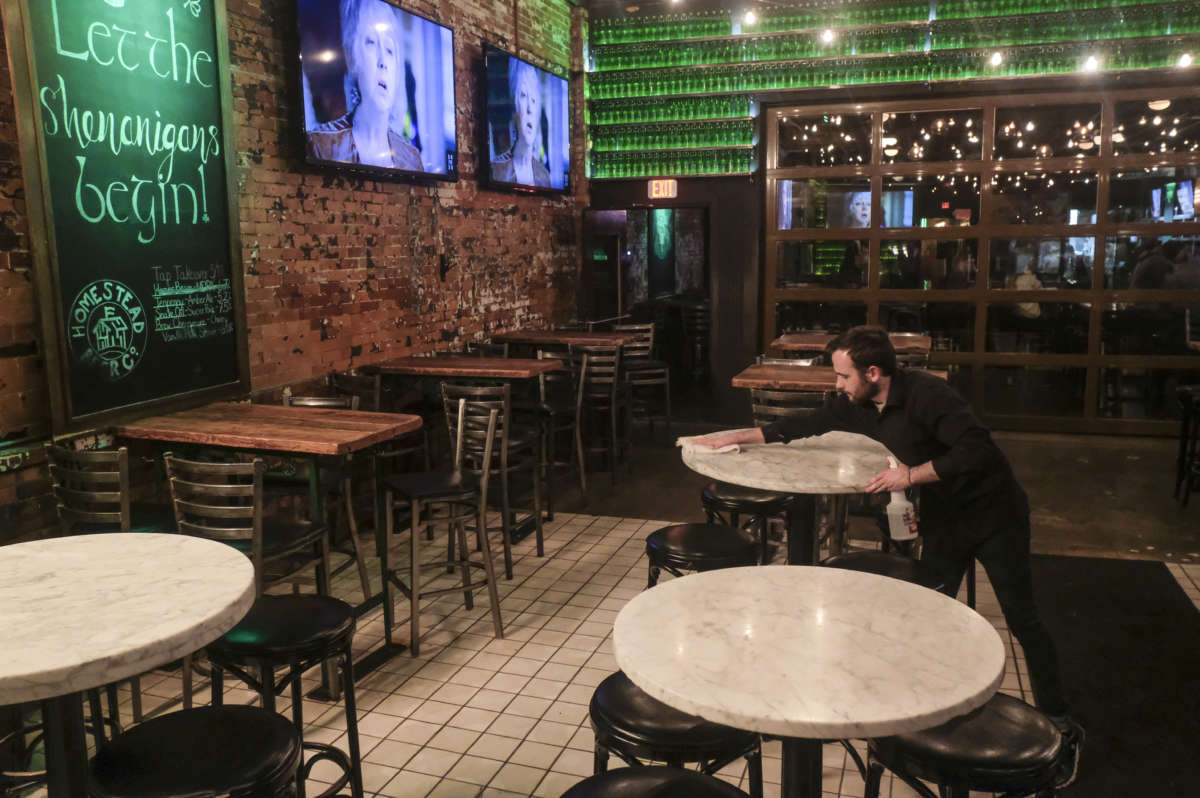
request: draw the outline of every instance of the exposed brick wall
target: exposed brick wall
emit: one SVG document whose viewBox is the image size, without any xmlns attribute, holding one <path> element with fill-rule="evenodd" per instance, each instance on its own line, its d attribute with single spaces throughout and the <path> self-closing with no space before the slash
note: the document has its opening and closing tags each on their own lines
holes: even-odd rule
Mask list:
<svg viewBox="0 0 1200 798">
<path fill-rule="evenodd" d="M 479 190 L 476 172 L 480 131 L 476 124 L 482 41 L 490 42 L 542 65 L 571 66 L 572 11 L 566 0 L 528 0 L 515 4 L 488 0 L 417 2 L 405 6 L 454 29 L 460 182 L 422 186 L 372 180 L 304 166 L 299 152 L 293 98 L 297 95 L 291 0 L 232 0 L 228 3 L 235 119 L 240 172 L 240 199 L 252 386 L 261 389 L 308 378 L 328 371 L 485 337 L 497 329 L 564 319 L 573 314 L 579 258 L 577 221 L 584 195 L 580 151 L 575 159 L 575 196 L 551 199 Z"/>
<path fill-rule="evenodd" d="M 298 84 L 293 0 L 227 0 L 238 182 L 238 215 L 242 234 L 251 383 L 254 391 L 272 396 L 280 385 L 309 381 L 325 372 L 486 337 L 492 330 L 565 320 L 575 314 L 581 210 L 586 201 L 582 134 L 573 136 L 573 196 L 550 198 L 480 190 L 476 173 L 481 45 L 485 40 L 542 66 L 582 71 L 581 42 L 586 34 L 585 12 L 562 0 L 410 0 L 402 5 L 454 29 L 460 181 L 426 186 L 366 179 L 304 165 L 296 120 Z M 30 264 L 28 223 L 7 54 L 0 51 L 0 441 L 49 433 L 47 389 Z M 0 541 L 25 534 L 44 521 L 44 468 L 35 461 L 26 467 L 0 473 Z M 573 85 L 573 130 L 583 131 L 583 93 Z"/>
</svg>

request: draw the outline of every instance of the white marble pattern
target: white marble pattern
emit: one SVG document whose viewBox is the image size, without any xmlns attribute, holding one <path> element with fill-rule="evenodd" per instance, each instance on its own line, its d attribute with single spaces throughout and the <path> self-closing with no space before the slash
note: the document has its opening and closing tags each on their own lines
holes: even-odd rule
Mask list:
<svg viewBox="0 0 1200 798">
<path fill-rule="evenodd" d="M 0 654 L 0 705 L 53 697 L 124 679 L 197 650 L 227 631 L 243 617 L 254 600 L 253 566 L 247 557 L 226 544 L 184 535 L 148 533 L 115 533 L 50 539 L 0 547 L 0 627 L 4 634 Z"/>
<path fill-rule="evenodd" d="M 934 591 L 891 578 L 846 570 L 807 566 L 757 566 L 698 573 L 664 582 L 629 601 L 614 623 L 614 654 L 619 665 L 641 689 L 679 710 L 734 727 L 789 737 L 818 739 L 880 736 L 931 727 L 983 704 L 1001 685 L 1006 657 L 1000 637 L 990 623 L 967 606 Z"/>
<path fill-rule="evenodd" d="M 764 490 L 811 494 L 860 493 L 874 475 L 888 468 L 889 451 L 880 443 L 863 435 L 837 431 L 817 436 L 793 440 L 789 444 L 775 443 L 758 445 L 742 444 L 739 451 L 716 453 L 692 447 L 684 447 L 682 453 L 683 463 L 700 474 L 721 481 Z"/>
</svg>

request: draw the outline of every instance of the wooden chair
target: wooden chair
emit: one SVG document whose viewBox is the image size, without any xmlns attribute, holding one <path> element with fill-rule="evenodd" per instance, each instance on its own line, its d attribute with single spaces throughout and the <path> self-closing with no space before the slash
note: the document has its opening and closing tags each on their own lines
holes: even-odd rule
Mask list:
<svg viewBox="0 0 1200 798">
<path fill-rule="evenodd" d="M 265 464 L 260 457 L 248 462 L 211 463 L 186 460 L 167 453 L 164 457 L 180 533 L 222 541 L 246 553 L 254 565 L 257 592 L 278 584 L 307 582 L 299 573 L 316 567 L 318 593 L 328 594 L 328 527 L 303 519 L 288 519 L 265 515 L 263 509 Z"/>
<path fill-rule="evenodd" d="M 173 511 L 170 506 L 133 502 L 131 498 L 129 455 L 125 447 L 107 450 L 75 450 L 48 443 L 45 447 L 62 535 L 114 532 L 175 532 L 176 526 Z M 121 731 L 117 686 L 106 685 L 110 721 L 116 733 Z M 130 680 L 134 723 L 140 723 L 143 716 L 139 676 Z M 99 717 L 97 701 L 92 700 L 93 716 Z"/>
<path fill-rule="evenodd" d="M 570 468 L 573 460 L 578 470 L 581 495 L 586 502 L 587 493 L 586 472 L 582 436 L 583 380 L 588 370 L 587 354 L 578 359 L 564 358 L 556 353 L 538 350 L 537 359 L 559 359 L 565 364 L 562 369 L 542 374 L 538 378 L 538 415 L 542 430 L 542 443 L 541 458 L 547 485 L 546 498 L 547 518 L 552 520 L 555 491 L 554 474 L 558 467 Z M 565 460 L 558 460 L 558 439 L 565 435 L 570 435 L 570 453 Z"/>
<path fill-rule="evenodd" d="M 167 452 L 164 456 L 179 532 L 220 541 L 239 549 L 248 556 L 254 567 L 256 591 L 260 596 L 267 587 L 289 583 L 296 586 L 305 580 L 300 573 L 315 567 L 317 591 L 328 596 L 329 553 L 327 527 L 307 521 L 265 517 L 263 511 L 265 465 L 261 457 L 249 462 L 214 463 L 185 460 Z M 188 656 L 183 663 L 183 699 L 185 708 L 190 708 L 192 697 L 192 666 Z"/>
<path fill-rule="evenodd" d="M 63 535 L 118 531 L 125 532 L 137 531 L 166 532 L 175 531 L 174 516 L 169 506 L 133 502 L 130 484 L 129 454 L 125 447 L 107 450 L 75 450 L 48 443 L 45 447 L 61 529 Z"/>
<path fill-rule="evenodd" d="M 698 382 L 706 380 L 708 376 L 711 322 L 709 305 L 705 304 L 698 306 L 689 306 L 682 308 L 685 345 L 684 360 L 693 379 Z"/>
<path fill-rule="evenodd" d="M 347 555 L 348 559 L 336 567 L 330 574 L 331 579 L 352 565 L 356 566 L 364 601 L 369 600 L 372 594 L 365 556 L 370 547 L 361 540 L 355 511 L 353 484 L 356 478 L 363 479 L 373 476 L 373 472 L 368 468 L 355 469 L 356 461 L 350 457 L 342 457 L 337 462 L 321 463 L 319 478 L 320 490 L 328 497 L 333 497 L 334 522 L 329 525 L 333 530 L 343 518 L 349 549 L 341 548 L 331 541 L 331 551 Z M 336 396 L 299 396 L 285 395 L 283 403 L 287 406 L 317 408 L 357 410 L 361 408 L 364 393 L 377 408 L 382 398 L 377 378 L 365 377 L 370 382 L 355 384 L 363 393 L 347 393 Z M 281 468 L 265 471 L 264 488 L 270 494 L 284 494 L 292 496 L 307 496 L 309 481 L 306 464 L 297 469 L 295 459 L 287 458 Z M 350 381 L 340 378 L 337 383 L 348 390 L 351 386 Z"/>
<path fill-rule="evenodd" d="M 669 436 L 671 419 L 670 369 L 667 363 L 654 357 L 656 332 L 654 323 L 639 324 L 618 324 L 613 327 L 614 332 L 628 333 L 635 336 L 634 340 L 622 346 L 622 356 L 633 405 L 632 411 L 634 418 L 643 418 L 648 421 L 652 436 L 654 420 L 659 417 L 663 418 Z M 654 413 L 656 393 L 662 413 Z"/>
<path fill-rule="evenodd" d="M 472 341 L 466 343 L 465 354 L 481 357 L 488 357 L 509 358 L 509 344 L 506 342 L 486 342 Z"/>
<path fill-rule="evenodd" d="M 511 476 L 527 471 L 531 481 L 537 557 L 544 556 L 539 448 L 539 434 L 521 430 L 513 422 L 511 387 L 508 383 L 489 386 L 468 386 L 452 385 L 444 382 L 441 387 L 446 417 L 446 425 L 451 437 L 451 446 L 457 449 L 461 435 L 462 457 L 461 466 L 481 476 L 485 468 L 500 479 L 501 526 L 505 560 L 506 578 L 512 579 L 511 540 L 515 521 L 511 498 Z M 490 457 L 485 456 L 486 430 L 486 413 L 491 408 L 498 409 L 497 442 Z M 466 400 L 468 410 L 460 430 L 458 400 Z"/>
<path fill-rule="evenodd" d="M 410 651 L 415 656 L 419 654 L 420 636 L 420 603 L 422 599 L 462 591 L 467 609 L 473 608 L 473 589 L 487 586 L 496 637 L 504 636 L 486 520 L 489 482 L 494 470 L 488 467 L 472 469 L 468 461 L 473 456 L 482 464 L 492 463 L 503 450 L 504 438 L 501 419 L 507 411 L 506 400 L 472 399 L 455 393 L 474 390 L 444 386 L 447 416 L 452 416 L 454 462 L 451 469 L 433 472 L 391 475 L 385 479 L 385 505 L 389 510 L 386 520 L 384 606 L 387 617 L 386 628 L 391 629 L 392 602 L 389 588 L 394 585 L 408 599 L 410 607 Z M 434 506 L 444 507 L 448 530 L 447 559 L 440 561 L 422 562 L 420 526 L 432 523 Z M 407 510 L 410 518 L 410 553 L 408 582 L 403 581 L 390 566 L 390 546 L 395 530 L 395 507 Z M 460 585 L 431 588 L 423 580 L 422 571 L 431 568 L 459 570 L 463 579 Z M 473 517 L 477 544 L 482 553 L 481 561 L 471 560 L 466 534 L 467 521 Z M 505 530 L 504 544 L 507 567 L 511 569 L 510 544 Z M 484 577 L 480 580 L 471 580 L 471 569 L 483 569 Z"/>
<path fill-rule="evenodd" d="M 632 469 L 632 439 L 631 435 L 632 407 L 628 384 L 624 375 L 621 348 L 608 346 L 582 346 L 572 348 L 572 356 L 582 361 L 583 355 L 587 356 L 588 364 L 586 372 L 581 375 L 582 407 L 581 419 L 585 429 L 583 437 L 588 452 L 605 454 L 608 459 L 612 480 L 615 485 L 618 465 L 623 457 Z"/>
</svg>

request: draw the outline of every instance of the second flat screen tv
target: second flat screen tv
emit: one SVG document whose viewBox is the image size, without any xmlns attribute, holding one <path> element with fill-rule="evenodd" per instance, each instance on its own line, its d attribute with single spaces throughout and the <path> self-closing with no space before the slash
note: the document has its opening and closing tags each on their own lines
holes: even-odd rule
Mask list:
<svg viewBox="0 0 1200 798">
<path fill-rule="evenodd" d="M 308 162 L 372 172 L 384 176 L 457 179 L 458 157 L 456 138 L 453 48 L 452 30 L 381 0 L 296 0 L 302 74 L 304 139 Z"/>
<path fill-rule="evenodd" d="M 484 69 L 486 77 L 486 163 L 482 168 L 490 188 L 550 192 L 565 192 L 569 190 L 570 153 L 568 84 L 566 80 L 501 50 L 484 45 Z"/>
</svg>

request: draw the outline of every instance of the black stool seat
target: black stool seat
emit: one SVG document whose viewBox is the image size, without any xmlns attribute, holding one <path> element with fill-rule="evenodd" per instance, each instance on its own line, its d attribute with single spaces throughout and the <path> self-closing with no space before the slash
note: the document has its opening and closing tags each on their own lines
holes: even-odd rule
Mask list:
<svg viewBox="0 0 1200 798">
<path fill-rule="evenodd" d="M 564 793 L 560 798 L 688 798 L 746 798 L 746 793 L 714 777 L 692 771 L 662 766 L 623 768 L 592 776 L 577 784 Z"/>
<path fill-rule="evenodd" d="M 785 511 L 792 499 L 792 494 L 762 490 L 721 482 L 712 482 L 702 490 L 702 502 L 706 509 L 711 505 L 716 509 L 758 515 L 770 515 Z"/>
<path fill-rule="evenodd" d="M 677 577 L 683 570 L 704 571 L 730 567 L 756 565 L 759 561 L 759 544 L 751 535 L 733 527 L 717 524 L 688 523 L 668 526 L 655 531 L 647 537 L 646 549 L 650 568 L 649 586 L 656 584 L 659 569 L 664 568 Z"/>
<path fill-rule="evenodd" d="M 938 588 L 938 580 L 926 567 L 916 560 L 894 553 L 873 550 L 871 551 L 855 551 L 829 557 L 820 563 L 824 566 L 869 573 L 885 576 L 932 588 Z"/>
<path fill-rule="evenodd" d="M 416 497 L 421 500 L 447 500 L 457 497 L 470 499 L 479 488 L 480 482 L 478 475 L 463 470 L 444 470 L 440 471 L 408 473 L 387 476 L 384 481 L 387 487 L 396 493 L 408 498 Z"/>
<path fill-rule="evenodd" d="M 1035 708 L 1018 699 L 998 693 L 983 706 L 967 714 L 928 730 L 870 740 L 870 758 L 899 775 L 930 781 L 953 789 L 992 792 L 1020 792 L 1051 788 L 1056 775 L 1061 748 L 1061 735 L 1051 720 Z M 867 795 L 872 796 L 869 779 Z"/>
<path fill-rule="evenodd" d="M 89 795 L 95 798 L 187 798 L 224 795 L 241 798 L 293 795 L 302 751 L 300 732 L 284 717 L 256 706 L 198 707 L 165 715 L 144 722 L 103 745 L 90 763 Z"/>
<path fill-rule="evenodd" d="M 630 755 L 666 761 L 697 761 L 722 758 L 732 760 L 758 745 L 758 735 L 705 720 L 679 711 L 650 696 L 638 687 L 622 672 L 618 671 L 602 681 L 592 696 L 589 711 L 598 742 L 608 748 L 620 747 Z"/>
<path fill-rule="evenodd" d="M 332 597 L 307 594 L 273 596 L 267 595 L 259 597 L 243 619 L 227 633 L 206 647 L 210 657 L 227 662 L 239 662 L 251 659 L 270 659 L 286 662 L 293 658 L 303 659 L 337 647 L 353 634 L 355 623 L 353 608 L 347 603 Z"/>
</svg>

